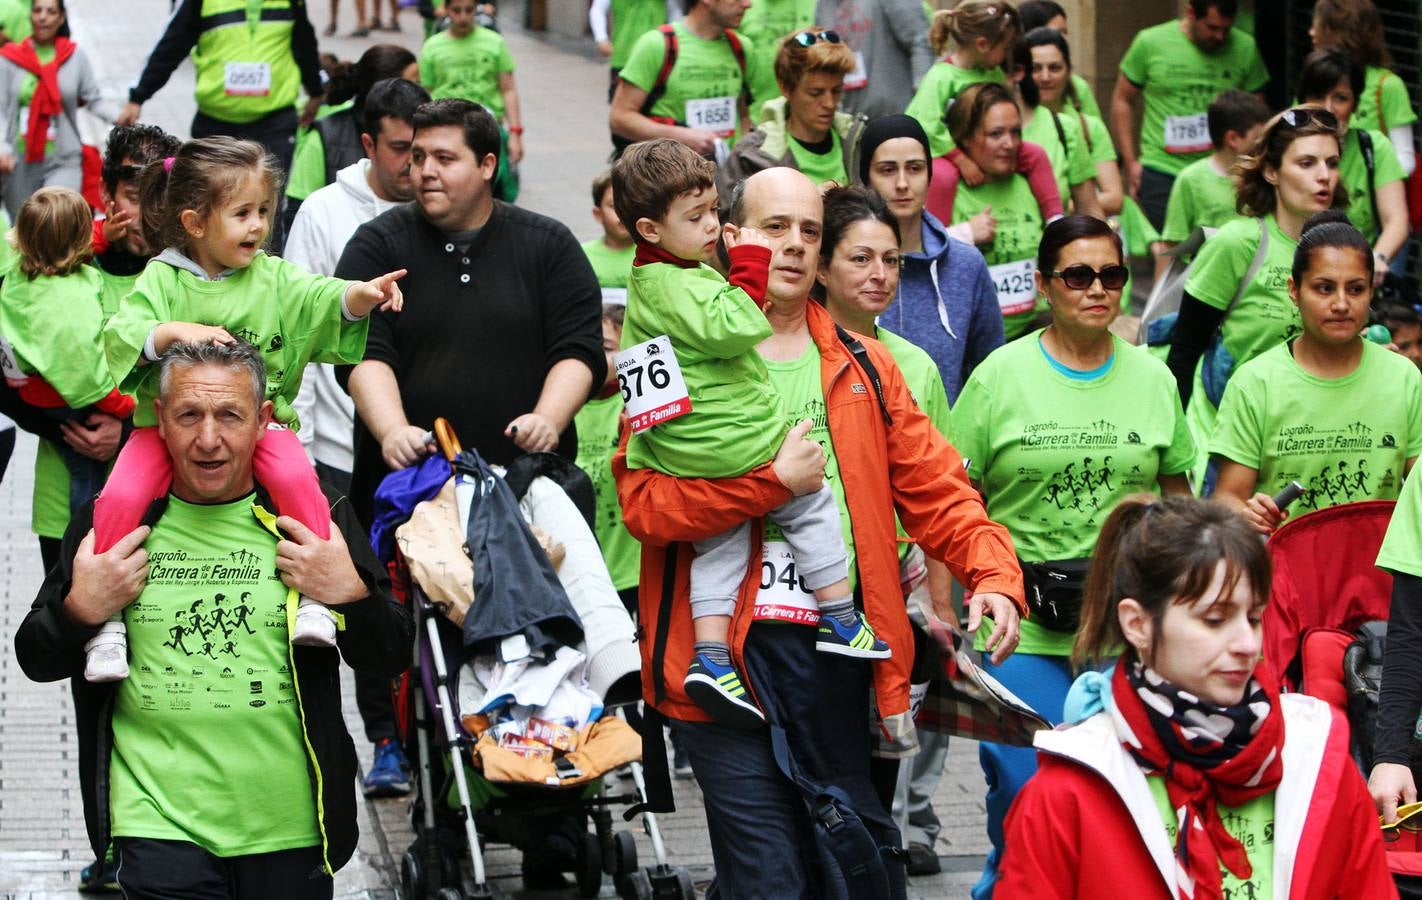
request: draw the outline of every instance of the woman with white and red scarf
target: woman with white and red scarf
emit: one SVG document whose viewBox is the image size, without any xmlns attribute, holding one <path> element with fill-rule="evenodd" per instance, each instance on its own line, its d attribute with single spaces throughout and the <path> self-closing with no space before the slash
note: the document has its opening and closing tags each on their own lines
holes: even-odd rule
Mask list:
<svg viewBox="0 0 1422 900">
<path fill-rule="evenodd" d="M 32 0 L 30 14 L 33 35 L 21 42 L 0 46 L 0 173 L 4 173 L 4 205 L 12 220 L 25 200 L 42 186 L 60 186 L 80 191 L 82 178 L 82 144 L 76 122 L 77 108 L 82 105 L 99 118 L 112 124 L 121 109 L 119 102 L 104 97 L 88 58 L 69 38 L 64 0 Z"/>
<path fill-rule="evenodd" d="M 1088 582 L 1072 661 L 1088 667 L 1121 653 L 1112 670 L 1080 676 L 1066 705 L 1071 726 L 1036 735 L 1040 769 L 1020 793 L 1006 820 L 1006 848 L 994 899 L 1118 897 L 1151 900 L 1394 898 L 1398 895 L 1386 867 L 1378 818 L 1361 775 L 1349 754 L 1347 724 L 1322 701 L 1299 694 L 1280 695 L 1276 677 L 1261 659 L 1261 614 L 1268 600 L 1270 566 L 1263 542 L 1229 508 L 1199 499 L 1140 496 L 1118 504 L 1102 529 Z"/>
</svg>

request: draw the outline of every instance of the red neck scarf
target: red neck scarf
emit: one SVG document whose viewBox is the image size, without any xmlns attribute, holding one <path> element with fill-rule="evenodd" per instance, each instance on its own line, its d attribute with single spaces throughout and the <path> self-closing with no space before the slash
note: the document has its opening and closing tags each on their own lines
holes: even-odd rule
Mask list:
<svg viewBox="0 0 1422 900">
<path fill-rule="evenodd" d="M 700 262 L 693 260 L 684 260 L 658 246 L 650 244 L 638 239 L 635 243 L 636 248 L 633 265 L 638 266 L 659 262 L 672 264 L 681 268 L 690 269 L 699 268 Z"/>
<path fill-rule="evenodd" d="M 58 84 L 58 70 L 78 48 L 69 38 L 57 36 L 54 43 L 55 55 L 48 63 L 40 63 L 32 38 L 27 38 L 21 43 L 10 43 L 0 48 L 0 55 L 36 76 L 38 80 L 29 108 L 29 120 L 26 126 L 26 162 L 36 162 L 44 160 L 50 122 L 62 112 L 61 96 Z"/>
<path fill-rule="evenodd" d="M 1171 805 L 1179 818 L 1176 845 L 1176 895 L 1183 900 L 1222 900 L 1222 865 L 1238 878 L 1247 878 L 1253 872 L 1244 846 L 1227 831 L 1217 809 L 1218 805 L 1237 806 L 1276 789 L 1281 779 L 1284 732 L 1277 681 L 1264 664 L 1258 665 L 1240 706 L 1217 708 L 1161 680 L 1152 672 L 1129 674 L 1137 664 L 1132 653 L 1119 660 L 1111 683 L 1114 710 L 1129 730 L 1122 744 L 1148 774 L 1163 777 Z M 1223 720 L 1234 720 L 1236 725 L 1223 741 L 1197 725 L 1208 718 L 1217 730 Z"/>
</svg>

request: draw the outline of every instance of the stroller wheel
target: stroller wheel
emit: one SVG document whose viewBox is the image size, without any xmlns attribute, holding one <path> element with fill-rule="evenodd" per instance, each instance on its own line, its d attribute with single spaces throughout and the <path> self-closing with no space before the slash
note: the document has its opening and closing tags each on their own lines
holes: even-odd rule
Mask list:
<svg viewBox="0 0 1422 900">
<path fill-rule="evenodd" d="M 646 872 L 641 870 L 637 870 L 628 873 L 622 878 L 619 887 L 619 897 L 623 900 L 654 900 L 655 895 L 650 878 Z"/>
<path fill-rule="evenodd" d="M 423 864 L 418 854 L 412 848 L 406 850 L 401 859 L 401 885 L 405 896 L 411 900 L 424 900 L 425 896 L 426 883 Z"/>
<path fill-rule="evenodd" d="M 595 897 L 600 892 L 603 874 L 601 848 L 595 834 L 584 832 L 579 849 L 575 874 L 579 897 Z"/>
<path fill-rule="evenodd" d="M 654 869 L 645 870 L 653 887 L 654 895 L 660 897 L 676 896 L 685 900 L 696 900 L 695 887 L 688 870 L 683 867 L 659 866 Z"/>
<path fill-rule="evenodd" d="M 610 861 L 612 866 L 607 873 L 617 878 L 628 874 L 637 870 L 637 850 L 635 838 L 631 832 L 620 831 L 613 834 L 613 853 Z"/>
<path fill-rule="evenodd" d="M 436 895 L 436 900 L 464 900 L 464 894 L 458 888 L 442 888 Z"/>
</svg>

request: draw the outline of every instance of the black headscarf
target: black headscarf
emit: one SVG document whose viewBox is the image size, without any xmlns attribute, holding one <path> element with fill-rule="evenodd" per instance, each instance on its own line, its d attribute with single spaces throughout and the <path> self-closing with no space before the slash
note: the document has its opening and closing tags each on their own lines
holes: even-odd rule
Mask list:
<svg viewBox="0 0 1422 900">
<path fill-rule="evenodd" d="M 859 147 L 859 176 L 861 183 L 868 185 L 870 165 L 874 154 L 880 145 L 890 140 L 898 138 L 911 138 L 917 140 L 923 146 L 926 158 L 931 160 L 933 156 L 929 144 L 928 138 L 922 126 L 916 119 L 904 114 L 881 116 L 873 120 L 866 125 Z M 929 171 L 931 179 L 931 166 Z"/>
</svg>

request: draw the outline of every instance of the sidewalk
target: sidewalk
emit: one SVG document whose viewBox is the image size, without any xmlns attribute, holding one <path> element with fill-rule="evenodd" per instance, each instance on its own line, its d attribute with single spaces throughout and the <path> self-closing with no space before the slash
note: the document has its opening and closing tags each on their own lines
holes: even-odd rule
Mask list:
<svg viewBox="0 0 1422 900">
<path fill-rule="evenodd" d="M 82 819 L 75 756 L 74 723 L 67 684 L 33 685 L 18 671 L 8 644 L 42 580 L 37 544 L 28 527 L 35 439 L 23 434 L 0 490 L 0 628 L 7 649 L 0 651 L 0 898 L 73 898 L 79 869 L 91 860 Z M 592 177 L 607 164 L 606 68 L 590 55 L 558 47 L 520 31 L 518 10 L 506 8 L 501 24 L 515 61 L 527 132 L 520 205 L 562 220 L 582 241 L 597 235 L 589 192 Z M 987 849 L 982 782 L 974 743 L 954 740 L 935 806 L 946 827 L 938 848 L 945 870 L 941 876 L 910 881 L 910 898 L 966 897 Z M 138 74 L 167 18 L 168 0 L 68 0 L 75 40 L 88 51 L 109 91 L 121 96 Z M 396 898 L 400 857 L 412 840 L 405 800 L 363 802 L 359 807 L 361 838 L 356 856 L 336 877 L 337 898 Z M 676 781 L 678 812 L 659 818 L 672 864 L 689 866 L 700 887 L 712 877 L 701 798 L 692 781 Z M 143 119 L 185 137 L 194 109 L 192 64 L 184 62 L 164 89 L 145 105 Z M 322 49 L 352 60 L 374 42 L 395 42 L 418 53 L 421 22 L 412 9 L 401 15 L 402 32 L 375 32 L 369 39 L 322 38 Z M 520 859 L 515 850 L 494 848 L 486 855 L 489 871 L 504 894 L 530 898 L 572 897 L 575 890 L 526 892 L 518 878 Z M 345 670 L 345 716 L 363 766 L 372 758 L 355 707 L 349 670 Z M 326 23 L 326 3 L 309 6 L 318 35 Z M 638 831 L 639 860 L 646 866 L 653 858 L 649 841 Z M 355 26 L 349 2 L 342 3 L 342 35 Z M 616 896 L 607 880 L 601 897 Z"/>
</svg>

